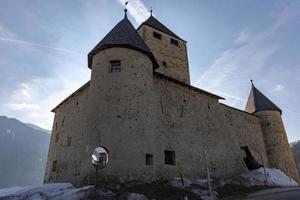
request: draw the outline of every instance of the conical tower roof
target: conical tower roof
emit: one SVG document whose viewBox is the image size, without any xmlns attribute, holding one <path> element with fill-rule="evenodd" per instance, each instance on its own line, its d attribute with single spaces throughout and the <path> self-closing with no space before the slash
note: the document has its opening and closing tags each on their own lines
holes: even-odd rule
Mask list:
<svg viewBox="0 0 300 200">
<path fill-rule="evenodd" d="M 278 111 L 281 113 L 282 113 L 281 109 L 277 106 L 261 92 L 255 87 L 253 83 L 252 82 L 252 86 L 250 94 L 248 98 L 247 104 L 245 110 L 250 113 L 253 113 L 259 111 L 273 110 Z"/>
<path fill-rule="evenodd" d="M 151 15 L 147 20 L 140 25 L 138 29 L 143 25 L 147 25 L 162 32 L 167 34 L 173 37 L 181 40 L 184 41 L 183 39 L 182 39 L 169 29 L 154 17 Z"/>
<path fill-rule="evenodd" d="M 104 49 L 115 47 L 123 47 L 133 49 L 141 52 L 147 55 L 151 60 L 153 65 L 153 69 L 155 69 L 159 66 L 156 60 L 151 51 L 140 36 L 134 27 L 128 19 L 126 14 L 125 13 L 125 17 L 100 41 L 88 55 L 88 67 L 91 68 L 93 56 L 96 54 L 100 51 Z"/>
</svg>

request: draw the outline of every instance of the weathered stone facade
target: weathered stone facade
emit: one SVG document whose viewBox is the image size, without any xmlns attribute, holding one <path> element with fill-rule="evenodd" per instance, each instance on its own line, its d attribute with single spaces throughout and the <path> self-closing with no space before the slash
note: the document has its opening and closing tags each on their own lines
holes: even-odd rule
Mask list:
<svg viewBox="0 0 300 200">
<path fill-rule="evenodd" d="M 91 155 L 95 147 L 103 144 L 109 151 L 109 164 L 101 173 L 102 178 L 121 182 L 128 181 L 139 181 L 146 182 L 162 178 L 167 179 L 178 175 L 178 168 L 182 169 L 184 176 L 191 178 L 200 178 L 205 177 L 205 169 L 204 152 L 207 152 L 212 177 L 217 178 L 235 175 L 247 170 L 243 160 L 244 154 L 240 147 L 248 146 L 254 157 L 262 164 L 262 158 L 265 165 L 279 168 L 297 180 L 298 176 L 292 167 L 286 171 L 282 163 L 287 161 L 290 166 L 295 165 L 290 153 L 287 139 L 279 111 L 263 111 L 253 114 L 224 105 L 219 102 L 220 97 L 189 85 L 189 76 L 188 63 L 185 42 L 179 39 L 179 47 L 172 47 L 169 43 L 170 36 L 160 31 L 163 40 L 151 39 L 154 28 L 143 24 L 139 29 L 140 34 L 153 53 L 160 67 L 153 72 L 155 63 L 149 53 L 139 49 L 140 44 L 127 44 L 108 46 L 100 46 L 96 53 L 92 54 L 91 65 L 92 72 L 90 81 L 65 100 L 54 109 L 55 115 L 45 178 L 45 182 L 70 182 L 78 186 L 92 183 L 96 173 L 91 162 Z M 119 61 L 118 72 L 112 72 L 112 62 Z M 128 21 L 123 21 L 120 25 L 118 32 L 127 26 Z M 163 61 L 167 61 L 167 66 L 162 66 Z"/>
<path fill-rule="evenodd" d="M 174 38 L 171 36 L 165 33 L 155 29 L 147 25 L 143 25 L 139 27 L 138 32 L 151 50 L 158 62 L 160 66 L 156 71 L 166 75 L 181 81 L 188 83 L 190 83 L 189 69 L 188 64 L 188 58 L 187 51 L 186 42 L 182 40 Z M 158 38 L 153 37 L 153 32 L 161 34 L 161 39 L 156 39 Z M 171 38 L 178 42 L 178 46 L 170 43 Z"/>
<path fill-rule="evenodd" d="M 260 118 L 260 120 L 262 129 L 265 143 L 266 147 L 266 151 L 269 162 L 270 167 L 279 169 L 288 175 L 299 181 L 299 179 L 297 179 L 298 175 L 296 164 L 294 159 L 292 153 L 285 130 L 283 122 L 279 111 L 268 111 L 259 111 L 254 114 Z"/>
</svg>

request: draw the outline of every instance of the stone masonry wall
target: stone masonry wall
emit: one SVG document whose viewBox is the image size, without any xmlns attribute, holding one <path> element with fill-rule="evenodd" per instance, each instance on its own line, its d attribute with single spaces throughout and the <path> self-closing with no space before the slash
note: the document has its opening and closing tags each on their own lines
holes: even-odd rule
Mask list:
<svg viewBox="0 0 300 200">
<path fill-rule="evenodd" d="M 110 160 L 107 168 L 100 170 L 105 179 L 120 181 L 130 181 L 135 180 L 150 181 L 154 176 L 153 166 L 145 166 L 145 154 L 153 149 L 153 141 L 155 133 L 152 128 L 152 111 L 149 102 L 151 101 L 153 88 L 153 69 L 151 61 L 147 55 L 134 50 L 123 48 L 111 48 L 100 51 L 93 59 L 92 72 L 87 111 L 87 116 L 86 137 L 82 139 L 84 140 L 88 150 L 83 161 L 82 175 L 90 180 L 94 179 L 95 174 L 95 170 L 91 164 L 90 157 L 94 148 L 100 145 L 104 145 L 109 151 Z M 110 73 L 110 61 L 120 60 L 121 64 L 121 71 L 116 73 Z"/>
<path fill-rule="evenodd" d="M 84 144 L 82 138 L 85 137 L 85 130 L 84 130 L 86 119 L 86 108 L 88 96 L 88 87 L 87 87 L 66 101 L 65 103 L 55 110 L 55 114 L 50 144 L 46 171 L 45 174 L 45 182 L 70 182 L 76 185 L 79 185 L 81 181 L 81 174 L 82 156 L 85 151 L 86 144 Z M 56 171 L 53 171 L 53 165 L 53 161 L 57 161 Z"/>
<path fill-rule="evenodd" d="M 156 135 L 154 160 L 157 176 L 166 177 L 173 177 L 179 175 L 177 171 L 178 164 L 183 169 L 183 173 L 188 177 L 193 178 L 205 177 L 206 173 L 205 168 L 204 151 L 207 152 L 212 177 L 224 177 L 237 174 L 247 170 L 243 160 L 244 152 L 239 148 L 245 145 L 249 147 L 254 157 L 260 162 L 262 155 L 267 166 L 267 160 L 260 123 L 258 118 L 248 113 L 243 112 L 218 103 L 217 99 L 182 86 L 170 81 L 154 76 L 154 88 L 155 98 L 153 103 L 156 114 Z M 176 166 L 168 165 L 164 164 L 164 150 L 170 150 L 175 151 L 176 157 Z"/>
<path fill-rule="evenodd" d="M 134 180 L 149 181 L 159 178 L 171 178 L 178 175 L 178 167 L 183 169 L 184 176 L 191 178 L 198 178 L 205 177 L 205 170 L 204 151 L 207 151 L 212 177 L 224 177 L 237 174 L 247 170 L 243 160 L 244 153 L 240 150 L 240 146 L 247 145 L 256 159 L 261 162 L 261 156 L 267 161 L 259 119 L 255 116 L 218 103 L 216 98 L 170 81 L 157 76 L 139 77 L 139 72 L 130 71 L 130 64 L 128 73 L 132 74 L 132 79 L 138 79 L 144 83 L 139 85 L 121 82 L 117 80 L 123 75 L 113 74 L 117 77 L 105 78 L 96 74 L 92 78 L 97 84 L 93 85 L 94 89 L 99 88 L 99 92 L 94 91 L 94 96 L 86 89 L 73 97 L 56 110 L 47 168 L 45 178 L 45 182 L 70 182 L 78 186 L 93 183 L 94 169 L 91 164 L 90 156 L 94 147 L 101 145 L 106 146 L 110 152 L 110 162 L 107 169 L 101 171 L 102 175 L 107 179 L 119 181 L 130 181 Z M 164 150 L 175 151 L 176 165 L 165 165 Z M 153 164 L 149 166 L 145 164 L 145 154 L 153 154 Z M 97 66 L 107 73 L 107 67 L 96 57 L 95 62 L 102 63 Z M 52 172 L 52 162 L 57 160 L 57 170 Z M 69 135 L 72 137 L 71 147 L 67 145 Z M 90 103 L 94 101 L 94 106 L 87 108 Z M 56 133 L 59 133 L 59 138 L 56 143 Z M 101 108 L 94 107 L 96 102 Z M 113 55 L 118 57 L 118 50 Z M 151 65 L 146 58 L 146 65 Z M 146 92 L 147 85 L 151 85 Z M 132 58 L 128 54 L 128 59 Z M 126 68 L 127 64 L 123 62 Z"/>
<path fill-rule="evenodd" d="M 45 178 L 45 182 L 70 182 L 78 186 L 81 185 L 92 184 L 95 176 L 95 170 L 91 163 L 91 155 L 94 148 L 100 145 L 106 146 L 110 152 L 109 163 L 106 169 L 101 171 L 102 178 L 119 181 L 150 181 L 160 178 L 171 178 L 178 175 L 178 168 L 182 169 L 185 177 L 198 178 L 205 177 L 205 164 L 203 154 L 206 150 L 209 161 L 212 177 L 224 177 L 238 174 L 247 170 L 243 160 L 244 152 L 239 148 L 245 145 L 249 147 L 254 157 L 261 162 L 261 155 L 267 165 L 267 160 L 259 118 L 248 113 L 220 104 L 215 96 L 200 91 L 196 91 L 189 86 L 181 84 L 153 73 L 151 60 L 145 55 L 134 50 L 122 48 L 112 48 L 100 51 L 93 59 L 92 74 L 89 87 L 78 93 L 56 109 L 47 167 Z M 110 64 L 111 60 L 121 60 L 121 73 L 110 73 Z M 165 163 L 165 150 L 175 151 L 175 165 L 169 165 Z M 146 154 L 152 155 L 153 161 L 150 165 L 146 165 Z M 53 171 L 53 161 L 57 161 L 57 169 Z M 70 139 L 72 145 L 68 144 Z"/>
<path fill-rule="evenodd" d="M 299 182 L 299 176 L 298 178 L 297 168 L 291 151 L 288 140 L 280 113 L 281 112 L 275 111 L 260 111 L 255 113 L 261 120 L 261 124 L 263 131 L 265 141 L 266 149 L 269 161 L 270 166 L 281 170 L 286 174 L 290 176 L 295 180 Z"/>
<path fill-rule="evenodd" d="M 166 75 L 174 78 L 183 82 L 190 83 L 188 60 L 186 42 L 175 38 L 172 39 L 178 40 L 179 46 L 177 46 L 170 44 L 170 39 L 173 38 L 169 35 L 159 31 L 147 25 L 143 25 L 139 28 L 138 32 L 151 50 L 154 55 L 160 66 L 156 71 Z M 161 40 L 153 37 L 153 31 L 157 32 L 162 35 Z M 166 65 L 163 64 L 165 61 Z"/>
</svg>

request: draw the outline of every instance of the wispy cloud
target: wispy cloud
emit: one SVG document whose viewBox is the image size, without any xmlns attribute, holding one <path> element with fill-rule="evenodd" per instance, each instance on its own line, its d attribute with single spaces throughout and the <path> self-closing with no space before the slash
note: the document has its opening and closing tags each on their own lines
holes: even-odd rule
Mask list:
<svg viewBox="0 0 300 200">
<path fill-rule="evenodd" d="M 31 46 L 40 48 L 44 48 L 48 49 L 62 52 L 70 54 L 83 55 L 85 54 L 78 52 L 71 50 L 63 48 L 49 46 L 47 45 L 40 44 L 27 41 L 15 39 L 13 38 L 1 37 L 0 35 L 0 41 L 7 42 L 15 43 L 18 44 Z"/>
<path fill-rule="evenodd" d="M 286 88 L 281 84 L 277 84 L 275 88 L 273 89 L 276 91 L 280 92 L 284 90 Z"/>
<path fill-rule="evenodd" d="M 16 111 L 29 111 L 31 112 L 35 110 L 39 110 L 40 108 L 40 106 L 36 104 L 24 103 L 25 102 L 21 103 L 11 103 L 7 105 L 13 110 Z"/>
<path fill-rule="evenodd" d="M 299 11 L 292 6 L 288 5 L 284 5 L 280 12 L 276 17 L 273 23 L 272 23 L 263 30 L 257 33 L 253 33 L 245 31 L 241 31 L 235 40 L 233 41 L 236 46 L 223 52 L 220 57 L 216 59 L 212 65 L 196 80 L 195 85 L 210 91 L 221 95 L 220 89 L 224 92 L 222 96 L 227 96 L 233 100 L 226 102 L 230 104 L 237 101 L 245 102 L 246 100 L 238 95 L 241 89 L 247 86 L 244 84 L 249 84 L 250 75 L 255 74 L 258 70 L 268 68 L 268 63 L 274 53 L 278 51 L 279 47 L 276 43 L 269 43 L 268 40 L 278 33 L 276 32 L 297 16 L 299 16 Z M 277 86 L 277 91 L 285 89 L 281 86 Z"/>
<path fill-rule="evenodd" d="M 130 0 L 127 6 L 129 13 L 134 19 L 137 23 L 141 23 L 145 21 L 149 16 L 150 14 L 148 10 L 144 4 L 141 0 Z M 125 4 L 128 0 L 118 0 L 118 2 L 124 6 Z"/>
<path fill-rule="evenodd" d="M 16 36 L 15 33 L 14 33 L 10 30 L 9 30 L 5 27 L 0 25 L 0 36 L 4 37 L 8 37 L 13 38 Z"/>
</svg>

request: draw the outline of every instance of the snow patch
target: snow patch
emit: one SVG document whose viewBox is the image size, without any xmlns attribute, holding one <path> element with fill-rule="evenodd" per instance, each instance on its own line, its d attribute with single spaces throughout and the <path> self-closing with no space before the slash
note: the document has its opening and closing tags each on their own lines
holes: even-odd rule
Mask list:
<svg viewBox="0 0 300 200">
<path fill-rule="evenodd" d="M 168 183 L 170 185 L 174 187 L 181 188 L 190 187 L 191 185 L 192 183 L 193 185 L 193 181 L 191 181 L 191 180 L 187 178 L 183 178 L 184 186 L 182 184 L 181 178 L 179 177 L 175 177 L 173 180 Z"/>
<path fill-rule="evenodd" d="M 239 176 L 233 178 L 225 181 L 226 183 L 239 184 L 247 187 L 256 186 L 266 185 L 266 178 L 267 176 L 267 181 L 269 186 L 274 186 L 289 187 L 298 186 L 298 183 L 291 178 L 286 175 L 281 171 L 277 169 L 265 168 L 266 174 L 266 176 L 265 176 L 263 167 L 255 170 L 247 172 L 244 173 Z"/>
<path fill-rule="evenodd" d="M 127 196 L 127 200 L 146 200 L 148 199 L 144 196 L 146 195 L 135 193 L 129 193 Z"/>
<path fill-rule="evenodd" d="M 47 184 L 40 186 L 15 187 L 4 189 L 0 189 L 0 200 L 6 200 L 4 199 L 15 200 L 25 199 L 28 200 L 57 200 L 62 199 L 69 200 L 78 200 L 88 196 L 86 196 L 91 190 L 91 186 L 87 186 L 79 189 L 75 189 L 73 185 L 69 183 L 56 183 L 54 184 Z"/>
</svg>

